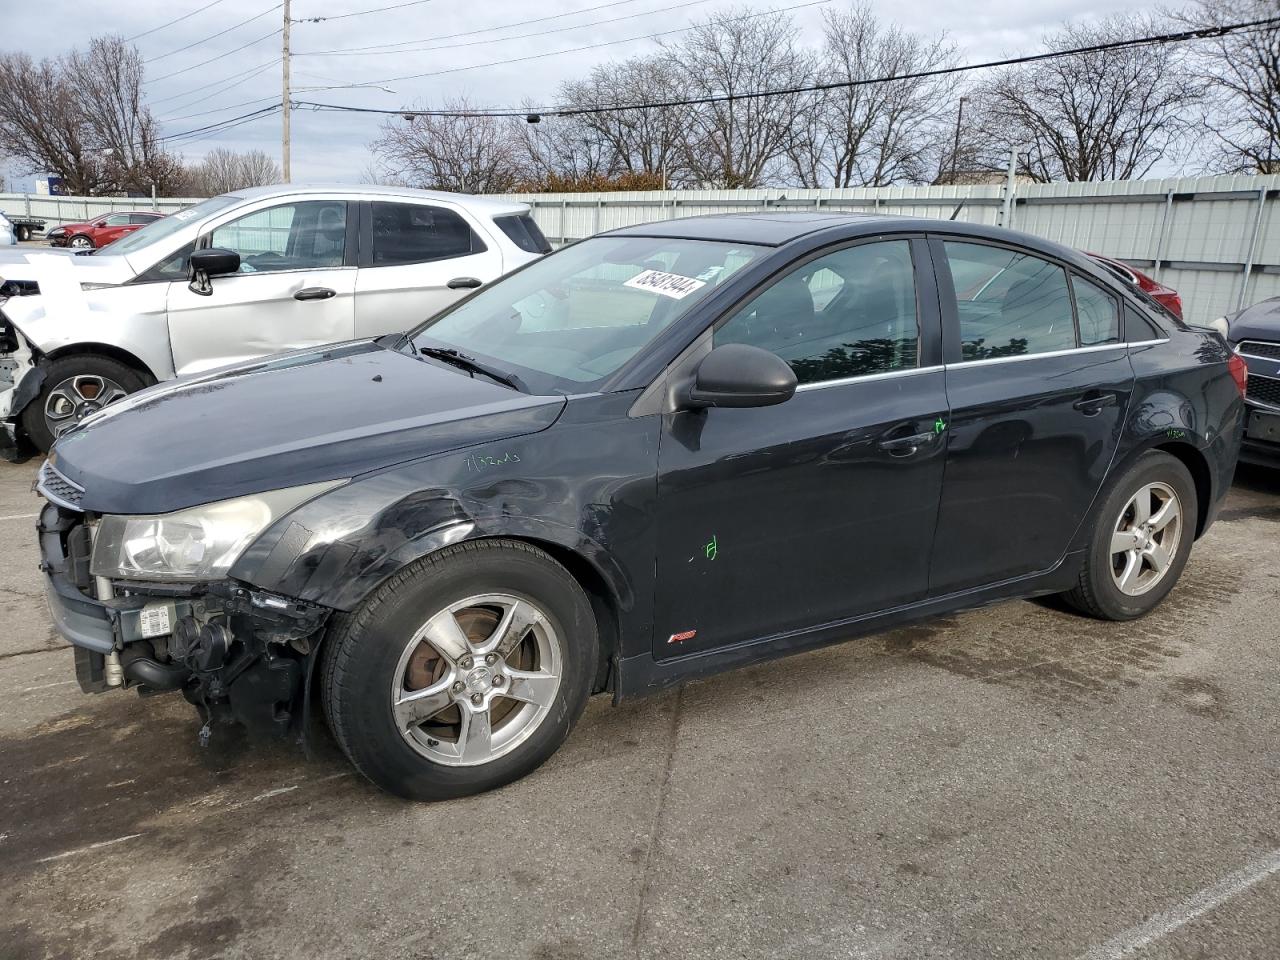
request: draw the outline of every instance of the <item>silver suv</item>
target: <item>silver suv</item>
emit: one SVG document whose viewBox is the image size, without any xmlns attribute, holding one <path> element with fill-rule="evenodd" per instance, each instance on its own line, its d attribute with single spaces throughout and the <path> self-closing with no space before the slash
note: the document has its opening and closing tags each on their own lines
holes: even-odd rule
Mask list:
<svg viewBox="0 0 1280 960">
<path fill-rule="evenodd" d="M 19 434 L 46 451 L 58 436 L 104 405 L 155 382 L 276 352 L 406 330 L 478 287 L 550 250 L 524 204 L 500 199 L 370 186 L 282 186 L 249 189 L 212 198 L 170 215 L 86 256 L 42 251 L 7 253 L 0 262 L 0 447 L 14 452 Z"/>
</svg>

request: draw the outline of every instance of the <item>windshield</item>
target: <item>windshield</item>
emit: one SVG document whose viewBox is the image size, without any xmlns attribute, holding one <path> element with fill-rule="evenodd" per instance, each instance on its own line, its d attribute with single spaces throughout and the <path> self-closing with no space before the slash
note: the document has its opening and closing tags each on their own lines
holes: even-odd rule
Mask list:
<svg viewBox="0 0 1280 960">
<path fill-rule="evenodd" d="M 575 393 L 590 389 L 618 369 L 725 280 L 759 255 L 761 247 L 685 239 L 606 236 L 583 241 L 546 257 L 483 290 L 454 309 L 430 320 L 409 335 L 419 348 L 452 348 L 518 376 L 536 392 Z"/>
<path fill-rule="evenodd" d="M 98 252 L 103 255 L 126 255 L 136 252 L 177 232 L 190 223 L 208 216 L 217 211 L 240 201 L 238 196 L 222 195 L 201 202 L 154 221 L 102 247 Z"/>
</svg>

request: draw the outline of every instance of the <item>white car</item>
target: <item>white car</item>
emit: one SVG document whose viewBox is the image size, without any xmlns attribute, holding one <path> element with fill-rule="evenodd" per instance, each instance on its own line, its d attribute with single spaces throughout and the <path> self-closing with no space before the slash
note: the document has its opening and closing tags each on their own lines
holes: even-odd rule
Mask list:
<svg viewBox="0 0 1280 960">
<path fill-rule="evenodd" d="M 14 225 L 3 212 L 0 212 L 0 246 L 12 246 L 17 244 L 16 233 Z"/>
<path fill-rule="evenodd" d="M 155 382 L 281 351 L 404 331 L 486 283 L 550 250 L 524 204 L 500 199 L 382 187 L 282 185 L 244 190 L 206 200 L 155 222 L 91 254 L 11 250 L 0 257 L 0 448 L 12 453 L 19 434 L 46 451 L 58 436 L 104 405 Z"/>
</svg>

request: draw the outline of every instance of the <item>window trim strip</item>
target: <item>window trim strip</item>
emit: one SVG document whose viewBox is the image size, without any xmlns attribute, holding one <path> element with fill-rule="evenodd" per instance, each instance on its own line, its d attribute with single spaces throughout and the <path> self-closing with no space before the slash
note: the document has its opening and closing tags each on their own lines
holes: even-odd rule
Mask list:
<svg viewBox="0 0 1280 960">
<path fill-rule="evenodd" d="M 797 386 L 796 392 L 806 391 L 821 388 L 882 380 L 944 370 L 946 365 L 938 364 L 921 367 L 911 367 L 874 373 L 863 374 L 836 379 L 806 383 Z"/>
</svg>

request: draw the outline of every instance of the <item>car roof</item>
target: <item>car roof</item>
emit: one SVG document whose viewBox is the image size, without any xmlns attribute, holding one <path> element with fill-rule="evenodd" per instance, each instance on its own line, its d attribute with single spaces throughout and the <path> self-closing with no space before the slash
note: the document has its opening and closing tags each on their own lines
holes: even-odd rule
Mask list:
<svg viewBox="0 0 1280 960">
<path fill-rule="evenodd" d="M 1096 275 L 1102 275 L 1102 269 L 1081 251 L 1029 234 L 997 227 L 961 221 L 901 216 L 886 214 L 795 212 L 713 214 L 661 221 L 620 228 L 600 235 L 693 239 L 781 247 L 802 239 L 824 234 L 832 241 L 890 233 L 930 232 L 1012 243 L 1084 266 Z"/>
<path fill-rule="evenodd" d="M 529 208 L 525 203 L 505 198 L 438 191 L 422 190 L 413 188 L 364 184 L 317 183 L 313 184 L 278 184 L 236 190 L 227 195 L 246 200 L 313 194 L 330 194 L 337 193 L 371 198 L 435 200 L 459 204 L 475 211 L 493 214 L 524 211 Z"/>
</svg>

